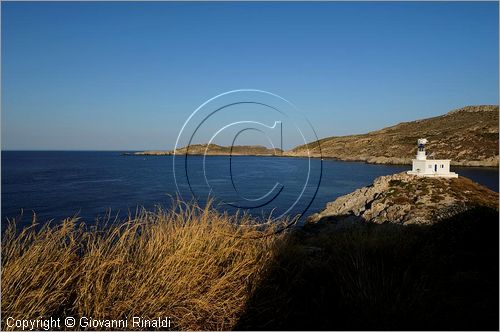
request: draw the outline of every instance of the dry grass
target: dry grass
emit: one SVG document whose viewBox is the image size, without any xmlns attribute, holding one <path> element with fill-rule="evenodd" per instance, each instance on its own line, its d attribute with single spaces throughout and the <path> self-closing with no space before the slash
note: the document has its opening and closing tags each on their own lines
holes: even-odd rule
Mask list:
<svg viewBox="0 0 500 332">
<path fill-rule="evenodd" d="M 152 318 L 170 316 L 176 329 L 188 330 L 228 330 L 235 325 L 253 289 L 258 283 L 272 257 L 273 247 L 282 235 L 265 236 L 277 226 L 270 226 L 264 229 L 254 227 L 256 222 L 247 216 L 231 216 L 217 212 L 209 206 L 205 209 L 178 203 L 175 210 L 149 212 L 143 211 L 136 217 L 118 225 L 88 226 L 75 219 L 68 219 L 57 225 L 33 226 L 17 232 L 14 222 L 8 227 L 2 240 L 2 328 L 7 329 L 5 318 L 9 316 L 32 319 L 42 317 L 84 316 L 100 319 L 120 319 L 133 316 L 140 316 Z"/>
<path fill-rule="evenodd" d="M 152 318 L 170 316 L 177 330 L 228 330 L 233 329 L 302 330 L 419 330 L 498 330 L 498 210 L 484 207 L 472 209 L 431 226 L 374 225 L 370 224 L 342 229 L 326 224 L 279 234 L 273 232 L 281 226 L 255 227 L 257 222 L 248 216 L 220 214 L 210 208 L 200 209 L 196 206 L 180 204 L 174 211 L 141 212 L 137 217 L 117 225 L 87 226 L 72 218 L 58 225 L 36 226 L 18 232 L 13 223 L 4 234 L 2 252 L 2 314 L 4 331 L 6 318 L 35 319 L 41 317 L 91 317 L 97 319 L 122 319 L 137 316 Z"/>
</svg>

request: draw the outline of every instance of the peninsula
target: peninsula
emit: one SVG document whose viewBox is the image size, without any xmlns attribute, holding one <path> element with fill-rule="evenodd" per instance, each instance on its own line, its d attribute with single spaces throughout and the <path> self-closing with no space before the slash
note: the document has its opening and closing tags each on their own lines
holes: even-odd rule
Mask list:
<svg viewBox="0 0 500 332">
<path fill-rule="evenodd" d="M 237 145 L 230 147 L 213 144 L 194 144 L 189 146 L 189 150 L 186 146 L 177 150 L 177 154 L 202 155 L 236 155 L 259 156 L 279 156 L 283 154 L 282 150 L 278 148 L 273 149 L 258 145 L 247 146 Z M 173 155 L 175 151 L 171 150 L 169 151 L 153 150 L 146 151 L 127 153 L 124 155 L 157 156 Z"/>
<path fill-rule="evenodd" d="M 308 156 L 330 158 L 346 161 L 360 161 L 379 164 L 406 164 L 410 165 L 415 153 L 415 142 L 422 137 L 426 137 L 430 141 L 427 146 L 430 158 L 437 159 L 451 159 L 451 165 L 458 166 L 474 166 L 499 167 L 499 105 L 479 105 L 477 106 L 468 106 L 452 111 L 440 116 L 408 122 L 404 122 L 385 128 L 364 134 L 323 138 L 318 141 L 298 146 L 288 151 L 283 151 L 279 149 L 272 149 L 262 146 L 237 146 L 229 147 L 212 144 L 196 144 L 179 149 L 176 154 L 203 155 L 230 155 L 306 157 Z M 174 155 L 173 151 L 142 151 L 129 153 L 125 155 L 151 155 L 155 156 L 168 155 Z"/>
</svg>

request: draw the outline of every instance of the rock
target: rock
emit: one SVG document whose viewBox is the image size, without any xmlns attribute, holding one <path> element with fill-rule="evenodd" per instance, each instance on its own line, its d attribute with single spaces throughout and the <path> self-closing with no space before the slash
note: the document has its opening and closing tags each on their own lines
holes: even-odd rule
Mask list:
<svg viewBox="0 0 500 332">
<path fill-rule="evenodd" d="M 432 224 L 442 219 L 447 218 L 476 206 L 485 206 L 498 209 L 498 194 L 464 177 L 454 178 L 431 178 L 419 177 L 402 173 L 379 177 L 369 186 L 361 188 L 347 195 L 339 197 L 335 201 L 328 203 L 324 210 L 309 217 L 306 223 L 311 224 L 343 220 L 347 218 L 357 218 L 359 222 L 380 224 L 385 223 L 393 223 L 406 225 L 411 224 Z"/>
</svg>

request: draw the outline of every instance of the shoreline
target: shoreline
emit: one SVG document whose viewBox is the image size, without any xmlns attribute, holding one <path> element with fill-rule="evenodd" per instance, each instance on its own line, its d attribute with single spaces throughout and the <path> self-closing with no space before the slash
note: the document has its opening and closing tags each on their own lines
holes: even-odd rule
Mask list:
<svg viewBox="0 0 500 332">
<path fill-rule="evenodd" d="M 310 158 L 326 160 L 331 160 L 349 162 L 361 162 L 367 164 L 380 165 L 411 166 L 411 158 L 407 161 L 400 161 L 385 157 L 377 157 L 355 158 L 350 159 L 334 157 L 312 155 Z M 469 161 L 453 161 L 452 159 L 451 166 L 473 168 L 485 168 L 498 169 L 500 164 L 492 165 L 487 161 L 479 161 L 475 160 Z M 167 151 L 164 153 L 147 153 L 147 151 L 140 151 L 136 152 L 132 152 L 122 153 L 123 156 L 130 156 L 135 157 L 146 156 L 155 157 L 174 156 L 174 153 Z M 259 157 L 298 158 L 308 158 L 308 156 L 283 154 L 284 155 L 250 154 L 231 154 L 236 157 L 243 156 Z M 212 154 L 190 153 L 189 156 L 229 156 L 231 155 L 223 153 L 219 154 Z M 183 156 L 187 155 L 183 153 L 176 156 Z M 381 161 L 375 159 L 385 158 Z"/>
</svg>

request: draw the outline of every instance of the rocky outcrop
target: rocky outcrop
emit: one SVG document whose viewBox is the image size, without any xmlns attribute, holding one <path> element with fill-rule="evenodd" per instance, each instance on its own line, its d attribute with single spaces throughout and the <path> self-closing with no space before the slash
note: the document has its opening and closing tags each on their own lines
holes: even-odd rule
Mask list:
<svg viewBox="0 0 500 332">
<path fill-rule="evenodd" d="M 472 207 L 483 206 L 498 209 L 498 194 L 464 177 L 452 179 L 440 178 L 427 178 L 401 173 L 393 175 L 378 177 L 372 185 L 359 189 L 332 202 L 328 203 L 324 210 L 309 217 L 307 223 L 312 224 L 333 221 L 344 223 L 364 222 L 380 224 L 384 223 L 409 224 L 433 224 L 443 219 L 451 217 Z"/>
<path fill-rule="evenodd" d="M 452 111 L 442 116 L 402 123 L 366 134 L 335 137 L 331 137 L 297 147 L 284 153 L 288 156 L 298 157 L 310 155 L 314 157 L 323 157 L 349 161 L 361 161 L 380 164 L 410 164 L 416 152 L 416 143 L 418 138 L 426 138 L 430 141 L 426 147 L 429 154 L 435 159 L 451 159 L 451 165 L 462 166 L 476 166 L 499 167 L 499 143 L 499 108 L 495 105 L 480 105 L 478 106 L 469 106 Z"/>
</svg>

